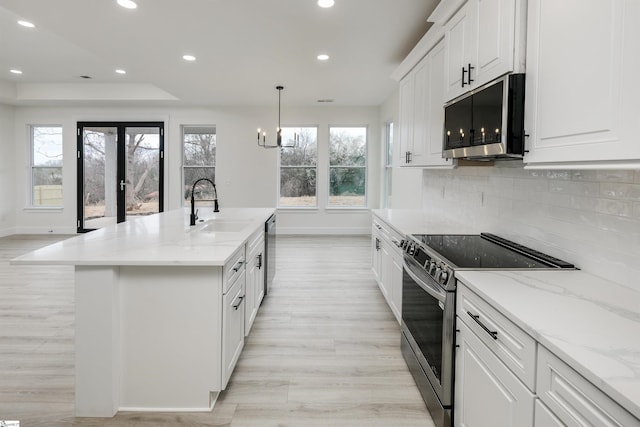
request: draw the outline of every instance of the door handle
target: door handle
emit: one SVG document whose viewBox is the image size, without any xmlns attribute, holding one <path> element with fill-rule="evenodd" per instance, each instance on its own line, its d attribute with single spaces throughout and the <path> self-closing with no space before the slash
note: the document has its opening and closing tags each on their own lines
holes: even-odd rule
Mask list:
<svg viewBox="0 0 640 427">
<path fill-rule="evenodd" d="M 262 254 L 258 254 L 257 257 L 258 265 L 257 263 L 257 268 L 260 269 L 261 269 L 262 265 L 262 259 L 263 255 Z"/>
<path fill-rule="evenodd" d="M 475 68 L 474 66 L 473 68 L 469 62 L 468 67 L 468 73 L 467 71 L 468 82 L 469 86 L 473 81 L 474 83 L 474 79 L 471 78 L 471 70 L 474 70 Z"/>
<path fill-rule="evenodd" d="M 232 306 L 236 310 L 238 310 L 239 307 L 242 303 L 245 297 L 245 295 L 243 295 L 238 297 L 238 302 Z"/>
<path fill-rule="evenodd" d="M 465 88 L 464 87 L 467 83 L 465 81 L 465 75 L 467 72 L 468 71 L 464 68 L 466 67 L 462 67 L 461 85 L 461 87 Z"/>
</svg>

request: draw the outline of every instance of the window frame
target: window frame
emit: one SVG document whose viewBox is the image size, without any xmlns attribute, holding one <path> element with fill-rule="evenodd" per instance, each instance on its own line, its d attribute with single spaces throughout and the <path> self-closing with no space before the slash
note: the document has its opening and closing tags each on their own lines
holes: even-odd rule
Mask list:
<svg viewBox="0 0 640 427">
<path fill-rule="evenodd" d="M 214 184 L 216 181 L 217 157 L 218 152 L 217 149 L 217 125 L 213 124 L 199 125 L 201 124 L 183 124 L 180 126 L 181 130 L 181 188 L 180 194 L 181 202 L 182 207 L 187 206 L 188 202 L 184 195 L 187 190 L 186 175 L 186 169 L 201 169 L 208 168 L 213 169 Z M 190 134 L 184 131 L 190 128 L 212 128 L 215 136 L 215 152 L 213 161 L 214 161 L 213 165 L 185 165 L 185 133 Z"/>
<path fill-rule="evenodd" d="M 277 161 L 277 209 L 290 210 L 315 211 L 319 209 L 319 196 L 318 192 L 319 188 L 318 184 L 319 178 L 319 160 L 320 156 L 319 131 L 320 125 L 288 125 L 286 126 L 282 126 L 282 129 L 296 129 L 313 128 L 316 132 L 316 151 L 315 166 L 298 165 L 296 166 L 289 165 L 283 166 L 281 162 L 281 155 L 283 150 L 287 150 L 287 148 L 279 148 L 278 152 Z M 296 206 L 286 205 L 281 205 L 281 173 L 283 167 L 292 169 L 295 168 L 302 168 L 315 169 L 315 205 L 311 206 L 306 206 L 300 205 Z"/>
<path fill-rule="evenodd" d="M 369 175 L 368 177 L 369 171 L 369 125 L 329 125 L 327 132 L 327 161 L 326 200 L 326 209 L 339 211 L 342 210 L 367 210 L 369 205 Z M 347 166 L 341 165 L 331 166 L 331 130 L 335 128 L 362 128 L 365 132 L 365 164 L 362 166 Z M 331 190 L 331 168 L 359 168 L 365 170 L 364 179 L 365 179 L 364 188 L 364 205 L 334 205 L 330 204 Z"/>
<path fill-rule="evenodd" d="M 29 174 L 28 181 L 29 187 L 27 209 L 62 209 L 64 206 L 64 127 L 60 124 L 28 124 L 29 134 Z M 35 159 L 34 145 L 35 139 L 35 128 L 59 128 L 61 140 L 60 144 L 61 166 L 35 166 Z M 61 197 L 60 204 L 35 204 L 35 171 L 45 169 L 60 169 L 61 189 Z"/>
</svg>

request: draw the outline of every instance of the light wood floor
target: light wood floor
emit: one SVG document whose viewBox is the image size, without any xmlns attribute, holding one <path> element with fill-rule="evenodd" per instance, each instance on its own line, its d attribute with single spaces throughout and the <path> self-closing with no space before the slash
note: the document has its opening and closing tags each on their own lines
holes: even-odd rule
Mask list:
<svg viewBox="0 0 640 427">
<path fill-rule="evenodd" d="M 0 239 L 0 420 L 21 420 L 21 426 L 61 427 L 76 426 L 258 426 L 262 427 L 279 426 L 410 426 L 433 427 L 432 422 L 402 358 L 399 347 L 399 327 L 374 281 L 370 268 L 370 240 L 366 237 L 278 237 L 277 275 L 270 294 L 264 301 L 227 390 L 222 394 L 211 413 L 119 413 L 112 419 L 73 418 L 74 347 L 73 267 L 13 266 L 8 263 L 11 258 L 58 240 L 57 236 L 13 236 Z"/>
</svg>

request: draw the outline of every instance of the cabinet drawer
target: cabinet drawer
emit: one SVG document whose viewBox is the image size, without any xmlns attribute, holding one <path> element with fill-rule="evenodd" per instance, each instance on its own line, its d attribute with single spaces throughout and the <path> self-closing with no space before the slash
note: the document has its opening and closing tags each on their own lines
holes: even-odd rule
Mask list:
<svg viewBox="0 0 640 427">
<path fill-rule="evenodd" d="M 544 347 L 540 345 L 538 349 L 537 384 L 537 394 L 549 409 L 568 427 L 588 426 L 593 427 L 640 427 L 640 421 L 611 399 L 601 391 Z"/>
<path fill-rule="evenodd" d="M 246 252 L 247 254 L 247 260 L 253 255 L 257 255 L 257 253 L 261 251 L 264 243 L 264 230 L 260 229 L 253 234 L 248 240 Z"/>
<path fill-rule="evenodd" d="M 223 270 L 223 283 L 224 285 L 223 294 L 226 294 L 237 278 L 244 272 L 245 256 L 245 247 L 244 245 L 236 251 L 232 256 L 228 262 L 224 265 Z"/>
<path fill-rule="evenodd" d="M 465 286 L 462 282 L 458 282 L 457 314 L 465 323 L 500 359 L 503 363 L 509 367 L 517 377 L 527 385 L 533 391 L 535 387 L 536 351 L 536 344 L 535 340 L 476 294 Z"/>
<path fill-rule="evenodd" d="M 372 228 L 373 234 L 377 236 L 387 242 L 394 251 L 401 254 L 401 244 L 405 237 L 384 222 L 374 218 Z"/>
</svg>

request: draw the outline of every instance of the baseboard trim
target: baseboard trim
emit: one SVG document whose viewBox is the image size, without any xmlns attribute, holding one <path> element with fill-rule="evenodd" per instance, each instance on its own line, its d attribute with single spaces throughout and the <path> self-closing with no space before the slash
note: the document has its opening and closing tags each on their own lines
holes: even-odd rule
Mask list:
<svg viewBox="0 0 640 427">
<path fill-rule="evenodd" d="M 74 227 L 62 227 L 40 226 L 18 226 L 13 228 L 13 234 L 51 234 L 72 235 L 77 233 L 77 229 Z"/>
</svg>

